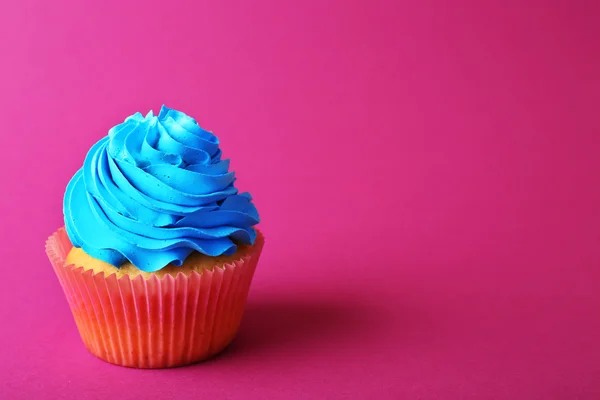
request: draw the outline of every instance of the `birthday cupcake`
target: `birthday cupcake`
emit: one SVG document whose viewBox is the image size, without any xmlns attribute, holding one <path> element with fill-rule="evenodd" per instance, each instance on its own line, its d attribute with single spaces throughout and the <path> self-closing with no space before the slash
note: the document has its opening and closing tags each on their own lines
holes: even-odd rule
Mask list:
<svg viewBox="0 0 600 400">
<path fill-rule="evenodd" d="M 52 235 L 46 243 L 46 251 L 65 293 L 83 342 L 92 354 L 110 363 L 137 368 L 159 368 L 179 366 L 196 362 L 217 354 L 231 342 L 239 327 L 251 282 L 264 242 L 262 234 L 254 228 L 260 220 L 251 196 L 236 189 L 234 172 L 229 170 L 229 160 L 222 160 L 217 137 L 200 127 L 194 119 L 181 112 L 163 106 L 158 116 L 136 113 L 112 129 L 90 149 L 81 168 L 69 182 L 64 198 L 64 227 Z"/>
</svg>

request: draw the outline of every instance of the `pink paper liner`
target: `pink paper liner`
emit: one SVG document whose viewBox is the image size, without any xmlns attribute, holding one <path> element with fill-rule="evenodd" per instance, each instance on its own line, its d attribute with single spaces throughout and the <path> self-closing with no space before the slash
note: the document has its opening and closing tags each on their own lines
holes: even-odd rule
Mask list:
<svg viewBox="0 0 600 400">
<path fill-rule="evenodd" d="M 240 325 L 249 289 L 265 239 L 260 232 L 250 254 L 229 264 L 199 273 L 194 271 L 188 275 L 179 272 L 176 277 L 167 274 L 162 278 L 153 275 L 148 278 L 139 275 L 132 279 L 128 276 L 117 278 L 115 274 L 107 276 L 73 265 L 66 265 L 66 257 L 73 245 L 62 227 L 46 241 L 46 251 L 66 296 L 83 342 L 91 353 L 103 360 L 118 365 L 141 368 L 162 368 L 186 365 L 206 359 L 222 351 L 233 339 Z"/>
</svg>

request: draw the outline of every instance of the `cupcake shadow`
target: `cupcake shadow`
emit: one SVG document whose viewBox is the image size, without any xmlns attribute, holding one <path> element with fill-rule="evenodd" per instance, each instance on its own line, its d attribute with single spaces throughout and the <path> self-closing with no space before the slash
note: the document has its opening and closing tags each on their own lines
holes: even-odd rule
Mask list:
<svg viewBox="0 0 600 400">
<path fill-rule="evenodd" d="M 249 301 L 244 316 L 239 332 L 233 342 L 225 351 L 223 356 L 227 357 L 244 353 L 256 353 L 284 350 L 290 346 L 299 347 L 308 347 L 318 343 L 326 343 L 332 340 L 353 340 L 368 333 L 374 326 L 367 309 L 362 305 L 337 302 L 297 300 L 291 299 L 273 299 L 269 301 Z"/>
</svg>

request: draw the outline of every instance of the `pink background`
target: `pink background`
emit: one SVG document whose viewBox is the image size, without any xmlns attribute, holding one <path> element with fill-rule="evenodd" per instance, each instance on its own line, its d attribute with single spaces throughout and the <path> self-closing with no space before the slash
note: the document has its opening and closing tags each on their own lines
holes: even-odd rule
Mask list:
<svg viewBox="0 0 600 400">
<path fill-rule="evenodd" d="M 262 399 L 301 398 L 460 399 L 600 399 L 600 163 L 598 157 L 600 145 L 600 9 L 594 1 L 472 2 L 418 1 L 127 1 L 39 1 L 4 2 L 0 8 L 1 224 L 3 280 L 0 296 L 0 398 L 120 399 L 187 398 Z M 268 239 L 239 336 L 225 354 L 206 363 L 182 369 L 148 371 L 117 368 L 95 359 L 83 348 L 59 284 L 44 253 L 44 240 L 62 224 L 62 193 L 68 180 L 82 162 L 87 149 L 126 116 L 136 111 L 158 110 L 162 103 L 186 111 L 219 136 L 238 173 L 240 188 L 253 191 Z"/>
</svg>

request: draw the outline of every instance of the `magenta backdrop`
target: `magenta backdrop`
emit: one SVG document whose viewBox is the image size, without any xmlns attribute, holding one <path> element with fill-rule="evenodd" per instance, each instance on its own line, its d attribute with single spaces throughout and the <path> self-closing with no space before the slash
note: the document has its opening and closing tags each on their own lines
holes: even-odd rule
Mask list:
<svg viewBox="0 0 600 400">
<path fill-rule="evenodd" d="M 0 9 L 1 221 L 3 281 L 0 293 L 0 399 L 119 399 L 190 398 L 263 399 L 320 398 L 441 399 L 600 399 L 600 161 L 600 84 L 599 7 L 592 2 L 473 2 L 417 1 L 127 1 L 24 1 L 4 2 Z M 62 193 L 69 178 L 81 164 L 87 149 L 112 126 L 134 111 L 158 110 L 162 103 L 189 113 L 219 136 L 243 188 L 253 191 L 268 240 L 239 336 L 227 352 L 209 362 L 182 369 L 145 371 L 115 367 L 95 359 L 82 346 L 64 296 L 44 253 L 44 239 L 62 224 Z"/>
</svg>

